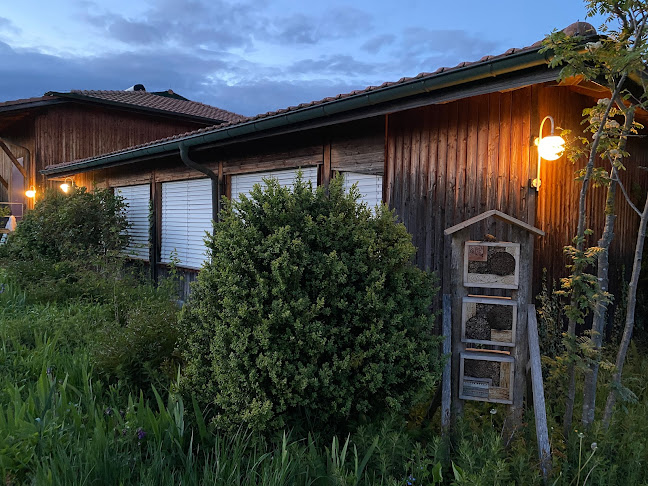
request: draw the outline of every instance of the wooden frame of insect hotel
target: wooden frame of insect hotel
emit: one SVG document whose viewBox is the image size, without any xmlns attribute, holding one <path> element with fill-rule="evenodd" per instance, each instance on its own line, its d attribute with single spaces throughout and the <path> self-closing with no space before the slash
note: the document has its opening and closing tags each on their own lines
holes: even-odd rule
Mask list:
<svg viewBox="0 0 648 486">
<path fill-rule="evenodd" d="M 442 423 L 449 424 L 451 414 L 461 414 L 466 400 L 508 404 L 512 424 L 521 423 L 528 356 L 527 314 L 531 296 L 534 237 L 544 235 L 543 231 L 497 210 L 490 210 L 444 230 L 445 234 L 452 237 L 449 294 L 444 295 L 444 321 L 445 351 L 451 354 L 450 364 L 444 371 L 442 402 Z M 484 228 L 496 228 L 500 238 L 490 235 L 484 235 Z M 496 225 L 486 225 L 487 218 L 498 220 Z M 486 292 L 490 295 L 475 295 Z"/>
</svg>

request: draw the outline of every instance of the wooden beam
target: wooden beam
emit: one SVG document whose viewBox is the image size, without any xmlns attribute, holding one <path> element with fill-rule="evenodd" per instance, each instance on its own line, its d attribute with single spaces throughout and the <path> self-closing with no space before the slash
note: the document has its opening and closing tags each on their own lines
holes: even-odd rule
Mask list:
<svg viewBox="0 0 648 486">
<path fill-rule="evenodd" d="M 0 148 L 5 152 L 12 162 L 21 173 L 26 180 L 29 180 L 29 178 L 26 170 L 11 151 L 4 141 L 0 140 Z"/>
<path fill-rule="evenodd" d="M 326 141 L 323 145 L 323 163 L 321 169 L 321 185 L 328 188 L 330 182 L 331 176 L 331 169 L 332 165 L 331 162 L 331 141 Z"/>
<path fill-rule="evenodd" d="M 452 298 L 450 294 L 443 294 L 443 319 L 442 330 L 444 339 L 443 341 L 442 354 L 447 360 L 443 368 L 442 381 L 442 394 L 441 417 L 441 422 L 444 433 L 449 430 L 451 422 L 451 397 L 452 393 L 451 374 L 451 341 L 452 325 L 451 327 Z"/>
<path fill-rule="evenodd" d="M 463 414 L 463 400 L 459 400 L 460 364 L 460 356 L 465 347 L 461 341 L 461 327 L 456 324 L 461 322 L 461 315 L 463 298 L 468 295 L 468 290 L 463 284 L 463 273 L 464 245 L 465 241 L 469 240 L 470 232 L 469 228 L 465 228 L 452 235 L 451 251 L 450 272 L 452 307 L 451 311 L 452 321 L 455 325 L 451 328 L 451 347 L 452 351 L 451 360 L 451 382 L 452 386 L 451 395 L 451 423 L 456 423 L 457 418 Z"/>
<path fill-rule="evenodd" d="M 7 181 L 0 175 L 0 182 L 7 190 L 9 187 L 9 185 Z"/>
<path fill-rule="evenodd" d="M 538 449 L 540 461 L 540 467 L 545 481 L 547 481 L 551 473 L 551 449 L 549 440 L 543 382 L 542 374 L 538 332 L 535 306 L 532 304 L 528 304 L 528 337 L 533 393 L 533 398 Z"/>
<path fill-rule="evenodd" d="M 446 229 L 444 232 L 447 235 L 451 235 L 457 231 L 462 230 L 491 216 L 501 221 L 523 229 L 537 236 L 544 236 L 545 232 L 520 220 L 500 211 L 492 209 L 485 212 Z"/>
</svg>

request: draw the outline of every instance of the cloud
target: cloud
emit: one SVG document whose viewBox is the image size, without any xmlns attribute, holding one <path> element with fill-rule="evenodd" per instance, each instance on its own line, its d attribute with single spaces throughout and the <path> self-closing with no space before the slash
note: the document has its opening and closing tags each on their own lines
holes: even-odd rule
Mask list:
<svg viewBox="0 0 648 486">
<path fill-rule="evenodd" d="M 0 17 L 0 32 L 4 32 L 10 34 L 19 34 L 21 33 L 21 29 L 16 26 L 10 19 L 4 17 Z"/>
<path fill-rule="evenodd" d="M 48 91 L 68 91 L 72 89 L 97 89 L 120 90 L 137 83 L 143 83 L 149 91 L 171 89 L 186 97 L 246 115 L 252 115 L 285 107 L 364 87 L 364 85 L 341 81 L 335 70 L 348 63 L 344 69 L 350 69 L 354 61 L 350 59 L 331 58 L 315 61 L 311 67 L 314 71 L 318 62 L 329 66 L 334 75 L 305 80 L 292 80 L 293 68 L 280 72 L 268 66 L 261 66 L 227 54 L 215 52 L 200 52 L 207 57 L 175 51 L 164 51 L 155 56 L 148 52 L 125 53 L 96 56 L 80 59 L 59 57 L 40 53 L 33 50 L 18 50 L 0 41 L 0 92 L 4 96 L 1 101 L 39 96 Z M 276 79 L 277 75 L 288 78 L 287 80 Z M 228 77 L 234 78 L 235 82 L 229 82 Z"/>
<path fill-rule="evenodd" d="M 377 65 L 362 62 L 357 60 L 351 56 L 335 54 L 337 55 L 322 56 L 316 59 L 305 59 L 294 63 L 284 70 L 285 74 L 296 76 L 309 75 L 313 74 L 319 76 L 326 74 L 330 74 L 338 76 L 356 76 L 360 74 L 365 76 L 376 72 Z"/>
<path fill-rule="evenodd" d="M 368 40 L 363 44 L 362 43 L 361 49 L 372 54 L 376 54 L 385 46 L 393 44 L 396 38 L 393 34 L 385 34 L 373 37 Z"/>
<path fill-rule="evenodd" d="M 260 38 L 266 41 L 289 45 L 299 44 L 314 45 L 328 40 L 360 38 L 372 29 L 372 16 L 368 13 L 355 8 L 333 8 L 316 15 L 307 15 L 303 13 L 298 13 L 283 17 L 269 18 L 269 27 L 260 33 Z"/>
<path fill-rule="evenodd" d="M 252 45 L 252 34 L 259 24 L 258 16 L 252 7 L 244 2 L 233 4 L 221 0 L 205 3 L 196 0 L 184 2 L 180 7 L 172 0 L 161 0 L 136 18 L 131 18 L 121 13 L 103 11 L 99 5 L 85 2 L 81 5 L 84 10 L 83 19 L 108 38 L 133 46 L 184 47 L 189 49 L 201 46 L 217 49 L 248 47 Z"/>
<path fill-rule="evenodd" d="M 404 60 L 407 64 L 423 71 L 429 71 L 444 66 L 453 66 L 464 61 L 476 61 L 487 54 L 499 53 L 497 48 L 498 44 L 463 30 L 439 29 L 434 30 L 420 27 L 406 28 L 400 37 L 397 49 L 391 53 L 393 58 Z"/>
</svg>

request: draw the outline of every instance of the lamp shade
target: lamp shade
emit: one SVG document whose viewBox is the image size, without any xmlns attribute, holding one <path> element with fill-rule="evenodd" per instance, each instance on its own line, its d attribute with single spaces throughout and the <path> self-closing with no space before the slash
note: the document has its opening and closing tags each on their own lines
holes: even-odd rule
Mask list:
<svg viewBox="0 0 648 486">
<path fill-rule="evenodd" d="M 29 198 L 34 198 L 36 194 L 36 191 L 34 187 L 32 186 L 31 185 L 30 189 L 25 192 L 25 195 Z"/>
<path fill-rule="evenodd" d="M 65 193 L 69 192 L 70 186 L 68 183 L 64 182 L 64 183 L 60 185 L 60 189 Z"/>
<path fill-rule="evenodd" d="M 546 160 L 551 161 L 556 160 L 563 155 L 565 148 L 565 140 L 561 137 L 552 135 L 540 139 L 538 143 L 538 152 L 540 157 Z"/>
</svg>

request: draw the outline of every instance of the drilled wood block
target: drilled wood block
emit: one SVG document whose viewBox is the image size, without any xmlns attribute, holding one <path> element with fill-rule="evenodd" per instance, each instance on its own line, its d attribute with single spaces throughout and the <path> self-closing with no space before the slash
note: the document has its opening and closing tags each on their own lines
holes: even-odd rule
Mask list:
<svg viewBox="0 0 648 486">
<path fill-rule="evenodd" d="M 515 346 L 515 340 L 517 316 L 517 302 L 508 298 L 494 297 L 469 296 L 462 299 L 461 341 L 467 343 L 485 344 L 511 347 Z"/>
<path fill-rule="evenodd" d="M 478 350 L 470 349 L 460 354 L 460 367 L 459 398 L 465 400 L 472 400 L 496 403 L 513 404 L 514 358 L 505 352 L 490 350 Z"/>
<path fill-rule="evenodd" d="M 520 244 L 507 242 L 466 242 L 464 256 L 464 286 L 482 288 L 517 289 L 519 284 L 520 252 Z"/>
</svg>

